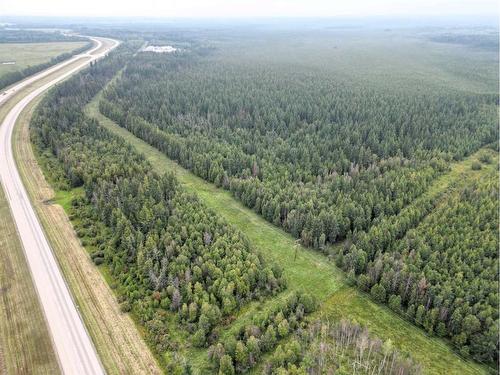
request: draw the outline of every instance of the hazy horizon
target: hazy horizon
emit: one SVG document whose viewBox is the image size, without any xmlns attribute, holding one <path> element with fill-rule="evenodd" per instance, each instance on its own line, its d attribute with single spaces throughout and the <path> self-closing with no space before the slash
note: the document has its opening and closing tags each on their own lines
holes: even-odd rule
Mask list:
<svg viewBox="0 0 500 375">
<path fill-rule="evenodd" d="M 229 0 L 215 0 L 209 1 L 195 0 L 171 1 L 147 0 L 139 2 L 130 0 L 121 1 L 117 0 L 106 1 L 88 0 L 84 2 L 73 2 L 62 0 L 49 0 L 45 1 L 29 0 L 3 0 L 0 5 L 0 17 L 30 16 L 57 17 L 117 17 L 192 18 L 275 18 L 283 17 L 302 18 L 329 17 L 363 17 L 378 16 L 403 17 L 436 16 L 490 17 L 498 15 L 498 2 L 493 0 L 479 0 L 475 1 L 467 0 L 456 1 L 450 0 L 424 0 L 417 2 L 409 2 L 402 0 L 384 0 L 375 2 L 368 0 L 345 1 L 313 0 L 304 1 L 300 0 L 243 0 L 238 2 Z"/>
</svg>

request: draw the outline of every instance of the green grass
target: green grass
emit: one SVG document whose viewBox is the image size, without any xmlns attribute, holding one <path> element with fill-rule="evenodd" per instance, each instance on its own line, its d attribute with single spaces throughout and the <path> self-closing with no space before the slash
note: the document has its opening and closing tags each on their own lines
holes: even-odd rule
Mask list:
<svg viewBox="0 0 500 375">
<path fill-rule="evenodd" d="M 74 199 L 84 194 L 83 187 L 78 187 L 80 188 L 75 188 L 68 191 L 64 190 L 59 190 L 55 192 L 55 196 L 53 200 L 55 204 L 56 203 L 62 206 L 66 213 L 70 213 L 71 204 L 73 200 Z M 47 175 L 45 172 L 44 170 L 44 174 Z"/>
<path fill-rule="evenodd" d="M 29 66 L 32 66 L 47 62 L 52 58 L 67 52 L 70 52 L 80 47 L 83 47 L 88 42 L 51 42 L 49 43 L 0 43 L 0 77 L 5 74 L 10 72 L 19 71 Z M 1 62 L 9 62 L 14 60 L 15 64 L 11 65 L 2 65 Z"/>
<path fill-rule="evenodd" d="M 173 171 L 186 190 L 197 194 L 204 203 L 246 234 L 252 243 L 268 261 L 275 261 L 284 268 L 289 285 L 288 290 L 299 289 L 311 292 L 321 301 L 321 307 L 316 314 L 324 319 L 338 320 L 344 318 L 356 321 L 369 327 L 372 332 L 384 340 L 391 339 L 399 350 L 411 354 L 422 366 L 424 374 L 479 374 L 488 372 L 487 368 L 459 357 L 444 340 L 430 337 L 422 330 L 401 318 L 385 307 L 374 303 L 367 296 L 348 284 L 343 273 L 321 253 L 297 245 L 291 236 L 268 222 L 233 198 L 231 194 L 195 176 L 161 153 L 99 113 L 97 96 L 86 109 L 88 114 L 98 119 L 101 124 L 112 132 L 122 137 L 147 158 L 158 173 Z M 240 311 L 235 320 L 220 334 L 223 338 L 250 320 L 257 311 L 270 307 L 276 301 L 268 300 L 263 303 L 253 302 Z M 465 171 L 470 171 L 471 157 L 462 163 L 454 164 L 451 171 L 438 179 L 427 194 L 436 194 L 447 188 L 450 182 L 459 177 Z M 198 372 L 207 367 L 206 350 L 191 350 L 186 353 L 194 369 Z"/>
</svg>

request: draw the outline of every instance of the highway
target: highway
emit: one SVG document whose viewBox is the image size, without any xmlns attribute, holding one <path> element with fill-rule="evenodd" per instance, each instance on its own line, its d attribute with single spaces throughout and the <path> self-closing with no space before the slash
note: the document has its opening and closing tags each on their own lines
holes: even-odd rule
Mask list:
<svg viewBox="0 0 500 375">
<path fill-rule="evenodd" d="M 61 369 L 64 374 L 104 374 L 104 370 L 91 339 L 86 329 L 49 244 L 23 184 L 14 159 L 12 144 L 13 129 L 20 114 L 31 101 L 51 87 L 87 65 L 92 61 L 102 57 L 120 43 L 113 40 L 110 46 L 101 50 L 103 38 L 90 38 L 98 44 L 86 53 L 78 55 L 9 87 L 5 94 L 0 94 L 0 106 L 8 98 L 30 84 L 54 72 L 57 78 L 26 94 L 9 112 L 0 126 L 0 179 L 14 219 L 17 229 L 48 326 Z M 62 67 L 83 60 L 69 71 Z M 61 74 L 56 73 L 61 68 Z"/>
<path fill-rule="evenodd" d="M 75 55 L 70 58 L 43 71 L 39 73 L 29 77 L 15 84 L 10 86 L 3 90 L 0 94 L 0 105 L 4 102 L 9 98 L 20 90 L 44 77 L 49 75 L 62 68 L 74 62 L 79 60 L 83 57 L 91 57 L 95 53 L 101 48 L 103 44 L 101 40 L 93 37 L 88 38 L 96 43 L 96 46 L 85 52 L 81 54 Z"/>
</svg>

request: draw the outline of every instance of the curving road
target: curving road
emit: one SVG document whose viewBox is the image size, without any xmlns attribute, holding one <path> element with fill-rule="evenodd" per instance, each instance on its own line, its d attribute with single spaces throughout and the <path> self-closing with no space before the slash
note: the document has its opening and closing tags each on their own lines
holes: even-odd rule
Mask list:
<svg viewBox="0 0 500 375">
<path fill-rule="evenodd" d="M 0 104 L 15 93 L 30 84 L 64 67 L 81 59 L 81 64 L 77 64 L 73 69 L 63 72 L 54 79 L 26 95 L 10 110 L 0 127 L 0 179 L 12 213 L 26 257 L 40 300 L 52 338 L 61 369 L 64 374 L 104 374 L 104 370 L 88 333 L 81 318 L 33 207 L 18 172 L 12 149 L 12 135 L 15 124 L 22 110 L 34 99 L 55 84 L 61 81 L 93 61 L 103 56 L 120 43 L 113 40 L 110 46 L 101 50 L 103 38 L 90 38 L 97 43 L 95 47 L 84 54 L 75 56 L 64 62 L 31 77 L 9 88 L 4 94 L 0 94 Z"/>
<path fill-rule="evenodd" d="M 97 52 L 101 48 L 103 44 L 101 40 L 93 37 L 87 37 L 96 43 L 96 46 L 89 50 L 81 54 L 75 55 L 67 60 L 45 70 L 39 73 L 29 77 L 23 80 L 16 84 L 10 86 L 3 90 L 0 94 L 0 105 L 9 98 L 20 90 L 34 82 L 42 78 L 51 74 L 65 66 L 66 66 L 84 57 L 90 57 Z"/>
</svg>

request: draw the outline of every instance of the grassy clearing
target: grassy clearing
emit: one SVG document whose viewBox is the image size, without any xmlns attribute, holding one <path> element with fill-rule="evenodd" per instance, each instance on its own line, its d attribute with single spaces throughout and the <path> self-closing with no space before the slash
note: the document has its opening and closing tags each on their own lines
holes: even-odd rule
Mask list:
<svg viewBox="0 0 500 375">
<path fill-rule="evenodd" d="M 62 206 L 68 206 L 74 192 L 60 193 L 56 196 L 46 181 L 34 155 L 29 138 L 29 121 L 35 107 L 42 98 L 38 98 L 24 110 L 15 129 L 13 143 L 15 156 L 21 176 L 35 209 L 48 237 L 65 278 L 69 285 L 76 302 L 106 370 L 108 374 L 161 374 L 156 361 L 147 347 L 130 317 L 122 313 L 112 291 L 93 263 L 77 237 Z M 63 205 L 52 204 L 54 198 Z"/>
<path fill-rule="evenodd" d="M 51 339 L 32 279 L 8 204 L 2 189 L 0 187 L 0 374 L 60 374 L 59 366 L 53 349 Z"/>
<path fill-rule="evenodd" d="M 70 52 L 76 49 L 84 46 L 88 42 L 52 42 L 48 43 L 0 43 L 0 77 L 5 74 L 11 72 L 19 71 L 29 66 L 32 66 L 47 62 L 52 58 L 67 52 Z M 15 62 L 15 64 L 9 65 L 1 64 L 4 62 Z"/>
<path fill-rule="evenodd" d="M 72 201 L 79 196 L 83 194 L 84 194 L 83 188 L 75 188 L 70 191 L 66 191 L 60 190 L 56 191 L 53 199 L 52 202 L 57 204 L 61 206 L 64 210 L 66 212 L 70 211 Z"/>
<path fill-rule="evenodd" d="M 207 206 L 215 210 L 248 236 L 255 247 L 259 249 L 267 260 L 277 262 L 283 266 L 289 282 L 289 290 L 300 289 L 312 292 L 322 303 L 317 315 L 325 319 L 337 320 L 343 318 L 354 320 L 369 327 L 372 332 L 384 340 L 392 340 L 396 347 L 403 352 L 409 353 L 421 364 L 425 374 L 476 374 L 487 373 L 487 369 L 475 363 L 462 359 L 442 340 L 428 337 L 425 332 L 399 317 L 387 308 L 374 303 L 365 295 L 354 288 L 349 286 L 342 272 L 335 267 L 324 255 L 296 244 L 292 237 L 268 222 L 233 198 L 231 194 L 195 176 L 161 153 L 102 115 L 98 109 L 98 95 L 87 108 L 87 113 L 99 120 L 102 125 L 114 133 L 122 137 L 147 157 L 157 172 L 173 171 L 179 180 L 187 190 L 197 194 Z M 437 180 L 427 194 L 437 194 L 448 187 L 449 183 L 460 176 L 463 171 L 470 170 L 471 157 L 464 162 L 453 166 L 451 171 Z M 259 303 L 253 303 L 241 312 L 223 336 L 248 321 L 259 308 Z M 194 369 L 200 371 L 207 365 L 206 350 L 193 350 L 188 353 Z"/>
</svg>

